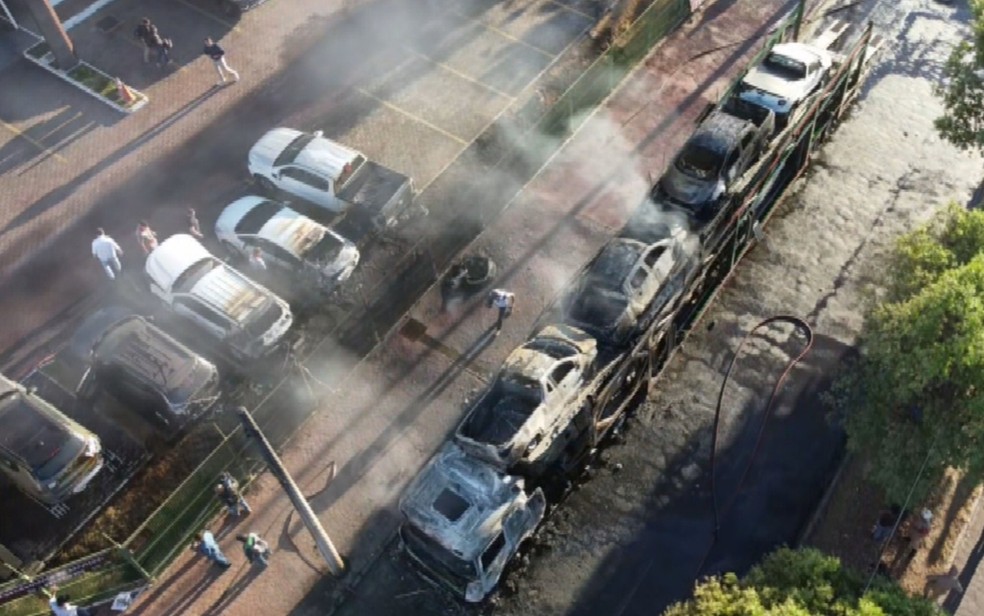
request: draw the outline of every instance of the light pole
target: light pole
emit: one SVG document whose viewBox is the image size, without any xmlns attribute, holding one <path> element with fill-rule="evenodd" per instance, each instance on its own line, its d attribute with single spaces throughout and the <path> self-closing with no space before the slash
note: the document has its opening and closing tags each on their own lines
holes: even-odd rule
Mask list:
<svg viewBox="0 0 984 616">
<path fill-rule="evenodd" d="M 245 433 L 258 444 L 261 453 L 267 462 L 270 470 L 279 481 L 310 532 L 314 537 L 319 551 L 327 563 L 330 571 L 336 577 L 341 576 L 345 570 L 345 565 L 322 525 L 269 442 L 245 407 L 239 406 L 236 411 L 242 422 Z"/>
<path fill-rule="evenodd" d="M 74 51 L 74 44 L 68 36 L 59 18 L 48 0 L 26 0 L 25 3 L 55 58 L 57 69 L 68 70 L 75 66 L 79 61 Z"/>
</svg>

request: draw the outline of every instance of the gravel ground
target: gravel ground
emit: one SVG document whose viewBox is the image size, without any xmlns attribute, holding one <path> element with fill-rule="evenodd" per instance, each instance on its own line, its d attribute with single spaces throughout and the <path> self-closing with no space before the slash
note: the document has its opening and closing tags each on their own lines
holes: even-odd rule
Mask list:
<svg viewBox="0 0 984 616">
<path fill-rule="evenodd" d="M 625 443 L 604 453 L 610 462 L 552 517 L 538 539 L 539 548 L 518 582 L 517 594 L 501 598 L 496 613 L 655 613 L 666 606 L 662 599 L 690 588 L 694 571 L 679 555 L 674 537 L 662 535 L 674 515 L 679 533 L 696 532 L 685 527 L 688 512 L 693 525 L 702 525 L 708 518 L 707 468 L 714 403 L 722 373 L 741 336 L 762 318 L 782 312 L 806 317 L 823 343 L 805 367 L 793 373 L 790 387 L 822 391 L 824 375 L 855 342 L 861 325 L 863 304 L 879 281 L 878 261 L 894 237 L 921 222 L 949 200 L 967 202 L 981 178 L 981 160 L 941 142 L 931 125 L 941 108 L 931 92 L 948 49 L 966 27 L 967 11 L 927 1 L 905 0 L 898 2 L 863 2 L 852 9 L 851 19 L 871 18 L 888 46 L 855 109 L 818 156 L 811 174 L 788 199 L 766 230 L 767 241 L 755 248 L 662 377 L 656 393 L 640 411 Z M 756 411 L 796 341 L 786 330 L 771 330 L 772 338 L 755 345 L 762 355 L 741 371 L 727 397 L 728 433 L 745 439 L 743 411 Z M 774 529 L 767 522 L 743 531 L 766 536 L 756 543 L 753 536 L 731 553 L 710 550 L 698 569 L 701 573 L 746 566 L 753 550 L 795 540 L 799 528 Z M 765 492 L 764 511 L 789 507 L 783 498 L 801 488 L 795 469 L 787 469 L 796 480 L 783 489 Z M 744 491 L 755 492 L 771 475 L 752 471 Z M 753 508 L 753 499 L 738 498 L 735 510 Z M 727 515 L 718 544 L 729 544 Z M 763 452 L 767 458 L 776 442 L 767 439 Z M 786 438 L 782 424 L 771 429 Z M 822 425 L 816 438 L 829 438 Z M 710 524 L 704 532 L 710 542 Z"/>
</svg>

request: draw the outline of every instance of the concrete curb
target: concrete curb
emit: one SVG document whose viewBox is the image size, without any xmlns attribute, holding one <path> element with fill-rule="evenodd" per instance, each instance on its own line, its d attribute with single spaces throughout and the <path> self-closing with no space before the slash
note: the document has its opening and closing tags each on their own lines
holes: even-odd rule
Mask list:
<svg viewBox="0 0 984 616">
<path fill-rule="evenodd" d="M 969 528 L 973 526 L 974 519 L 978 515 L 982 500 L 984 500 L 984 490 L 978 490 L 977 496 L 970 508 L 967 521 L 955 539 L 953 553 L 944 565 L 947 570 L 954 565 L 958 557 L 962 552 L 961 548 L 968 532 Z"/>
<path fill-rule="evenodd" d="M 145 106 L 149 101 L 149 96 L 135 89 L 127 87 L 138 100 L 132 105 L 127 108 L 84 86 L 74 79 L 68 76 L 68 72 L 57 68 L 51 65 L 52 55 L 50 51 L 39 58 L 34 56 L 29 53 L 36 46 L 32 46 L 21 54 L 24 58 L 58 77 L 72 86 L 122 113 L 131 114 Z M 114 78 L 103 71 L 84 61 L 80 61 L 73 69 L 81 66 L 112 81 Z"/>
<path fill-rule="evenodd" d="M 826 509 L 833 494 L 839 485 L 840 481 L 847 466 L 853 459 L 853 454 L 846 451 L 833 477 L 825 490 L 823 495 L 813 512 L 808 522 L 795 541 L 797 547 L 802 546 L 808 539 L 813 532 Z"/>
</svg>

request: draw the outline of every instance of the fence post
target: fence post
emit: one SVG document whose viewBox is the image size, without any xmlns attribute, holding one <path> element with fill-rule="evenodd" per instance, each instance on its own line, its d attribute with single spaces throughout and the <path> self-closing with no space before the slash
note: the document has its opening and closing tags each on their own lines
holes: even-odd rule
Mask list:
<svg viewBox="0 0 984 616">
<path fill-rule="evenodd" d="M 153 583 L 154 579 L 139 563 L 127 547 L 117 542 L 111 537 L 104 533 L 100 533 L 106 540 L 110 542 L 113 546 L 127 562 L 137 570 L 146 581 Z"/>
</svg>

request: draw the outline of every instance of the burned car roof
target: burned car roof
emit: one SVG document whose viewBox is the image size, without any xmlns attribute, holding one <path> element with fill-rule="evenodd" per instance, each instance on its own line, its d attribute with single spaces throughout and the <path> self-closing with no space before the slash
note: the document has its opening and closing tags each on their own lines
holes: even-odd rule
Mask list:
<svg viewBox="0 0 984 616">
<path fill-rule="evenodd" d="M 85 442 L 66 425 L 56 421 L 54 412 L 45 407 L 47 403 L 26 392 L 12 381 L 0 375 L 0 424 L 4 425 L 0 433 L 0 447 L 25 463 L 36 473 L 43 473 L 49 462 L 56 461 L 60 458 L 71 459 L 85 447 Z"/>
<path fill-rule="evenodd" d="M 171 396 L 186 386 L 186 382 L 198 366 L 199 356 L 138 316 L 133 316 L 114 326 L 99 340 L 93 350 L 96 363 L 116 365 L 144 380 L 155 384 Z"/>
<path fill-rule="evenodd" d="M 401 500 L 400 507 L 408 523 L 463 560 L 472 561 L 480 554 L 499 531 L 506 506 L 523 490 L 521 479 L 503 474 L 490 465 L 472 458 L 453 442 L 447 442 L 413 481 Z"/>
<path fill-rule="evenodd" d="M 625 281 L 646 247 L 645 243 L 625 238 L 616 238 L 605 246 L 579 279 L 579 283 L 567 300 L 566 305 L 566 317 L 578 326 L 587 328 L 590 333 L 600 333 L 607 336 L 628 307 L 629 299 L 624 292 Z"/>
</svg>

